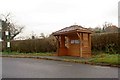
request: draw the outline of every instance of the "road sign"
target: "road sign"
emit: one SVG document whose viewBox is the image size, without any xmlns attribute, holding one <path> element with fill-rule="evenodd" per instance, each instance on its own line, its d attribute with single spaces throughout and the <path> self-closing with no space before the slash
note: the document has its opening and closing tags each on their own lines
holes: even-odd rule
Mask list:
<svg viewBox="0 0 120 80">
<path fill-rule="evenodd" d="M 7 47 L 10 47 L 10 42 L 7 42 Z"/>
</svg>

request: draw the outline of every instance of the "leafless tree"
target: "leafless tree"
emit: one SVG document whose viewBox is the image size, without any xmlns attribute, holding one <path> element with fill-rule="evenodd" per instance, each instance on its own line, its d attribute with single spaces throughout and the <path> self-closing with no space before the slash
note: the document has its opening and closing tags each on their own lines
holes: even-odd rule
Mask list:
<svg viewBox="0 0 120 80">
<path fill-rule="evenodd" d="M 2 14 L 3 19 L 2 17 L 1 21 L 2 19 L 2 40 L 5 41 L 6 41 L 5 31 L 9 31 L 9 36 L 10 40 L 13 40 L 17 35 L 21 33 L 24 27 L 25 26 L 21 26 L 17 25 L 11 21 L 11 19 L 10 15 L 11 17 L 10 13 L 6 15 L 4 15 Z"/>
</svg>

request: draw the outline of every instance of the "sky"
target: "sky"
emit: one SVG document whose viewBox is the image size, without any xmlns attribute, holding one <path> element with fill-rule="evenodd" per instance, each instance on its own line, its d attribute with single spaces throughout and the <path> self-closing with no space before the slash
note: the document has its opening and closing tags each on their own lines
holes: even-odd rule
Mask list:
<svg viewBox="0 0 120 80">
<path fill-rule="evenodd" d="M 33 34 L 35 34 L 38 36 L 42 33 L 44 33 L 46 35 L 50 34 L 65 27 L 67 27 L 75 24 L 80 25 L 87 28 L 90 27 L 94 28 L 94 27 L 98 26 L 102 26 L 104 23 L 105 22 L 109 22 L 115 24 L 113 25 L 118 25 L 118 4 L 119 0 L 0 0 L 0 14 L 6 14 L 11 13 L 11 18 L 14 23 L 25 26 L 25 27 L 21 34 L 16 37 L 23 36 L 29 36 Z"/>
</svg>

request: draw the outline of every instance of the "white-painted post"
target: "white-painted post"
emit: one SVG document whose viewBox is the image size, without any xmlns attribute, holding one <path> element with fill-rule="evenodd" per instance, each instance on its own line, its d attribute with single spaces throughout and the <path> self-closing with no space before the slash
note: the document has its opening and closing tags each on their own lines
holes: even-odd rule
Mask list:
<svg viewBox="0 0 120 80">
<path fill-rule="evenodd" d="M 7 38 L 7 44 L 8 54 L 10 51 L 10 40 L 9 31 L 5 31 L 5 34 Z"/>
</svg>

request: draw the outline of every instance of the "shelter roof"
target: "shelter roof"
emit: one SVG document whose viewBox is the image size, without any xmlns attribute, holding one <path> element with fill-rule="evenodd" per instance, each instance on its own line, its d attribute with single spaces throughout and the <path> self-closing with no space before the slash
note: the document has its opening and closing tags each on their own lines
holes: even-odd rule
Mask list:
<svg viewBox="0 0 120 80">
<path fill-rule="evenodd" d="M 71 25 L 73 26 L 63 28 L 63 29 L 57 31 L 52 33 L 54 35 L 58 35 L 67 34 L 80 32 L 91 33 L 92 33 L 92 31 L 79 25 Z"/>
</svg>

